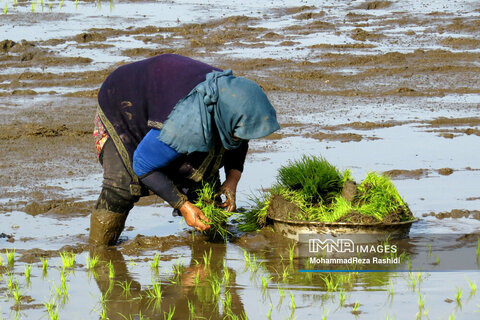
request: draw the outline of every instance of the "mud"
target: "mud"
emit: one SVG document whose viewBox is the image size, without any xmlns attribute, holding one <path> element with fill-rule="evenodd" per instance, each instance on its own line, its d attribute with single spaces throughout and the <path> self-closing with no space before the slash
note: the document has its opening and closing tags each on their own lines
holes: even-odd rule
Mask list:
<svg viewBox="0 0 480 320">
<path fill-rule="evenodd" d="M 0 159 L 0 213 L 3 219 L 26 215 L 30 220 L 18 219 L 0 231 L 2 248 L 17 248 L 15 275 L 24 279 L 23 263 L 40 265 L 40 257 L 51 259 L 49 284 L 58 280 L 59 250 L 78 252 L 76 276 L 69 279 L 72 289 L 70 304 L 80 301 L 97 308 L 85 292 L 107 292 L 108 274 L 103 265 L 94 279 L 81 269 L 88 246 L 88 216 L 100 189 L 102 171 L 97 160 L 91 134 L 98 89 L 108 74 L 120 65 L 162 53 L 184 54 L 257 81 L 275 105 L 282 130 L 252 143 L 239 192 L 240 201 L 273 178 L 276 167 L 305 152 L 325 155 L 358 176 L 369 170 L 386 171 L 401 189 L 416 216 L 424 215 L 440 218 L 442 230 L 463 230 L 479 220 L 479 213 L 474 207 L 479 198 L 475 187 L 478 178 L 477 157 L 465 151 L 477 148 L 474 139 L 480 135 L 478 96 L 480 92 L 478 38 L 480 23 L 474 9 L 467 5 L 458 14 L 458 6 L 441 8 L 430 3 L 400 5 L 394 1 L 340 2 L 320 7 L 310 5 L 289 7 L 279 4 L 229 11 L 235 4 L 218 9 L 199 5 L 165 23 L 149 9 L 144 15 L 133 16 L 134 9 L 146 6 L 150 2 L 115 3 L 119 11 L 125 4 L 135 7 L 117 15 L 115 10 L 81 13 L 91 4 L 80 2 L 78 11 L 36 12 L 32 21 L 30 8 L 20 1 L 17 9 L 10 7 L 2 22 L 11 29 L 0 38 L 0 149 L 5 156 Z M 170 262 L 189 256 L 192 250 L 192 235 L 187 227 L 171 222 L 169 208 L 156 196 L 141 199 L 130 216 L 118 249 L 102 253 L 103 262 L 112 260 L 122 280 L 134 279 L 137 294 L 150 284 L 149 264 L 155 251 L 161 252 L 162 269 Z M 253 251 L 267 266 L 265 272 L 274 279 L 267 291 L 274 304 L 280 276 L 271 266 L 280 267 L 279 256 L 288 257 L 287 242 L 268 228 L 257 233 L 237 234 L 226 244 L 210 244 L 197 234 L 193 236 L 199 247 L 191 257 L 201 262 L 203 251 L 214 247 L 214 257 L 238 273 L 229 290 L 240 288 L 249 294 L 245 301 L 256 304 L 263 299 L 257 284 L 252 285 L 249 274 L 242 273 L 244 256 L 241 248 Z M 313 318 L 319 300 L 339 318 L 351 317 L 350 308 L 338 308 L 338 301 L 324 299 L 324 283 L 295 275 L 286 278 L 299 307 L 292 317 Z M 387 307 L 372 303 L 384 299 L 384 291 L 376 276 L 374 285 L 363 282 L 351 292 L 361 300 L 362 317 L 368 318 L 386 308 L 403 315 L 406 311 L 398 307 L 419 299 L 416 292 L 410 294 L 406 284 L 397 304 Z M 46 317 L 41 305 L 50 292 L 37 273 L 32 279 L 33 287 L 46 288 L 32 293 L 33 301 L 15 306 L 29 318 Z M 162 319 L 164 314 L 149 310 L 144 299 L 128 301 L 120 293 L 109 298 L 109 309 L 130 314 L 147 314 Z M 164 274 L 165 301 L 186 290 Z M 439 304 L 430 296 L 432 318 L 444 316 L 452 310 L 443 307 L 444 293 Z M 278 200 L 273 214 L 286 218 L 298 208 Z M 448 277 L 432 275 L 433 281 L 422 284 L 427 290 L 444 286 Z M 83 304 L 81 314 L 67 303 L 62 315 L 81 319 L 85 313 Z M 465 301 L 460 317 L 474 318 L 476 307 Z M 15 314 L 6 314 L 14 302 L 2 299 L 1 318 L 15 318 Z M 279 318 L 291 312 L 286 304 L 274 309 L 272 318 Z M 188 318 L 188 308 L 177 305 L 178 318 Z M 384 144 L 394 146 L 391 153 L 377 151 Z M 206 305 L 210 315 L 215 305 L 202 303 L 196 306 L 198 311 Z M 303 297 L 306 289 L 316 304 Z M 35 26 L 46 32 L 32 32 L 29 26 Z M 36 223 L 43 233 L 31 233 Z M 429 232 L 432 225 L 425 223 L 422 231 Z M 434 187 L 450 186 L 448 193 Z M 396 170 L 391 168 L 426 168 L 430 169 Z M 259 315 L 248 309 L 250 319 Z M 195 12 L 202 12 L 202 19 L 195 18 Z M 0 274 L 8 271 L 7 267 L 0 266 Z M 448 217 L 461 222 L 451 225 Z M 459 283 L 456 275 L 451 290 Z M 127 265 L 128 258 L 139 265 Z M 49 248 L 38 249 L 38 242 Z M 0 291 L 7 291 L 2 281 Z M 191 302 L 199 298 L 189 295 Z M 192 275 L 190 268 L 184 278 Z M 415 318 L 415 312 L 405 316 Z"/>
<path fill-rule="evenodd" d="M 426 217 L 431 216 L 435 217 L 439 219 L 451 218 L 455 219 L 466 218 L 480 220 L 480 211 L 478 210 L 471 210 L 456 209 L 446 212 L 442 212 L 434 213 L 436 212 L 424 213 L 423 216 Z"/>
<path fill-rule="evenodd" d="M 388 176 L 395 180 L 400 179 L 417 179 L 417 180 L 425 177 L 428 176 L 429 170 L 427 169 L 423 169 L 407 170 L 393 169 L 395 170 L 389 170 L 382 173 Z"/>
</svg>

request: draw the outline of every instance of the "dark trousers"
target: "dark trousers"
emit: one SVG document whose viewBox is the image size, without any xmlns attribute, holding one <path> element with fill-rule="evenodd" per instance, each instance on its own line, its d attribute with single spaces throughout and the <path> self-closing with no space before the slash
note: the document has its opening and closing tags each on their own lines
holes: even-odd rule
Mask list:
<svg viewBox="0 0 480 320">
<path fill-rule="evenodd" d="M 114 212 L 124 214 L 128 214 L 133 207 L 134 203 L 138 201 L 140 197 L 131 195 L 130 190 L 130 186 L 132 179 L 124 165 L 120 155 L 116 149 L 112 139 L 109 138 L 105 143 L 99 158 L 99 160 L 104 170 L 102 190 L 94 209 L 103 209 Z M 144 186 L 141 192 L 148 196 L 148 191 Z"/>
</svg>

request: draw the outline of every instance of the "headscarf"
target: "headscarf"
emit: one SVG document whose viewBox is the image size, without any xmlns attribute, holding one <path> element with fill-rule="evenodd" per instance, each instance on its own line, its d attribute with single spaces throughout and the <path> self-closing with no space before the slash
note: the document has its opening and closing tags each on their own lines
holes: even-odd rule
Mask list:
<svg viewBox="0 0 480 320">
<path fill-rule="evenodd" d="M 234 149 L 240 146 L 241 140 L 233 138 L 235 137 L 246 140 L 267 136 L 280 128 L 276 118 L 276 113 L 262 89 L 253 81 L 240 77 L 235 77 L 230 69 L 222 72 L 216 71 L 207 74 L 205 81 L 199 84 L 183 99 L 179 101 L 163 125 L 159 139 L 180 153 L 207 152 L 215 145 L 215 130 L 217 130 L 223 147 L 228 150 Z"/>
</svg>

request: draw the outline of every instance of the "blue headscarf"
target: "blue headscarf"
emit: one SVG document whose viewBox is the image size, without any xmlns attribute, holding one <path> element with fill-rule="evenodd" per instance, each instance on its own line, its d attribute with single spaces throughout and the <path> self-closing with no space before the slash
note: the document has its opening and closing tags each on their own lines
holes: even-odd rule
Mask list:
<svg viewBox="0 0 480 320">
<path fill-rule="evenodd" d="M 241 142 L 238 138 L 246 140 L 267 136 L 280 128 L 276 118 L 276 113 L 262 89 L 253 81 L 240 77 L 235 77 L 230 69 L 222 72 L 214 71 L 206 75 L 206 80 L 198 85 L 183 99 L 179 101 L 163 125 L 159 139 L 180 153 L 207 152 L 215 145 L 215 135 L 214 131 L 216 126 L 223 147 L 228 150 L 234 149 L 240 146 Z"/>
</svg>

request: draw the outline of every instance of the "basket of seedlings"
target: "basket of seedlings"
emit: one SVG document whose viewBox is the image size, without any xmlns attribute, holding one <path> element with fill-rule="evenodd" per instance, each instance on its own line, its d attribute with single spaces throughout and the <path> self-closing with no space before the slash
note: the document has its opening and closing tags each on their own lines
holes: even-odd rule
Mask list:
<svg viewBox="0 0 480 320">
<path fill-rule="evenodd" d="M 387 235 L 391 238 L 401 238 L 408 235 L 411 225 L 418 220 L 413 215 L 408 206 L 399 194 L 389 177 L 372 172 L 368 173 L 365 179 L 359 185 L 354 181 L 349 170 L 342 172 L 322 158 L 313 156 L 304 156 L 300 159 L 280 168 L 277 175 L 277 182 L 270 190 L 259 199 L 255 199 L 256 206 L 245 214 L 239 229 L 243 231 L 252 231 L 262 227 L 268 222 L 272 222 L 274 230 L 289 238 L 298 240 L 298 234 L 343 234 L 350 233 L 378 235 L 380 237 Z"/>
</svg>

